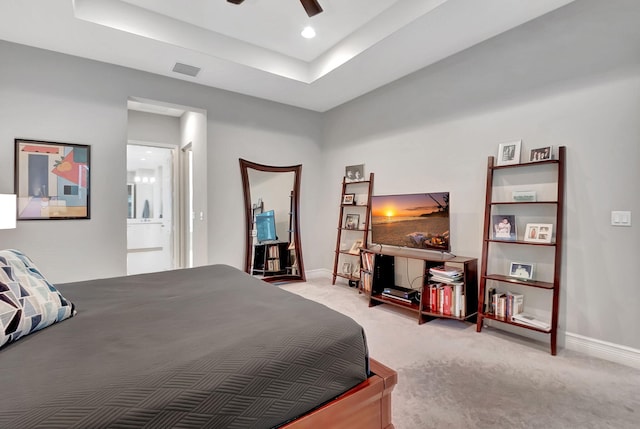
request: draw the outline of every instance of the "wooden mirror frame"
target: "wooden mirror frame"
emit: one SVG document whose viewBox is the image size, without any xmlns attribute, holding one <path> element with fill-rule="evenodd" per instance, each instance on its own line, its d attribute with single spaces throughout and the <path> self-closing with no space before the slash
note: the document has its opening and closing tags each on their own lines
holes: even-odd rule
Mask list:
<svg viewBox="0 0 640 429">
<path fill-rule="evenodd" d="M 294 172 L 293 197 L 293 240 L 295 248 L 295 253 L 298 269 L 298 275 L 290 274 L 267 276 L 261 279 L 267 282 L 300 281 L 306 281 L 303 262 L 299 225 L 299 207 L 300 181 L 302 165 L 284 166 L 279 167 L 259 164 L 240 158 L 239 159 L 242 178 L 245 209 L 245 228 L 246 232 L 245 249 L 245 271 L 251 275 L 251 259 L 253 255 L 253 238 L 252 234 L 253 218 L 253 213 L 249 179 L 249 169 L 252 169 L 264 172 L 285 173 L 290 172 Z"/>
</svg>

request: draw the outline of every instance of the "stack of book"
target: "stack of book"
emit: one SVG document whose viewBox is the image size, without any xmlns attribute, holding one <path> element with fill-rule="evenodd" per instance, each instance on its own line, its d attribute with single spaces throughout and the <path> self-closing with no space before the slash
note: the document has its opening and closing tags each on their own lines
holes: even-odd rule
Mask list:
<svg viewBox="0 0 640 429">
<path fill-rule="evenodd" d="M 424 305 L 428 307 L 431 312 L 456 317 L 465 317 L 466 313 L 464 293 L 463 271 L 457 268 L 438 266 L 429 269 L 429 282 L 425 287 L 425 294 Z"/>
<path fill-rule="evenodd" d="M 523 312 L 524 305 L 524 296 L 521 294 L 510 292 L 502 293 L 498 292 L 494 289 L 489 289 L 489 294 L 491 305 L 490 312 L 499 317 L 503 317 L 511 320 L 513 316 Z"/>
<path fill-rule="evenodd" d="M 462 281 L 463 273 L 460 269 L 455 268 L 451 268 L 443 266 L 433 267 L 429 269 L 430 279 L 431 281 L 449 283 Z"/>
</svg>

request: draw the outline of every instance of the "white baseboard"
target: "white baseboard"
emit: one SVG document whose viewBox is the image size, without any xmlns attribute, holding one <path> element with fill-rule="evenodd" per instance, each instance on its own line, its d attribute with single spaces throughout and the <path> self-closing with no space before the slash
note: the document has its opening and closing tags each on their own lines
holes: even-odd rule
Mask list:
<svg viewBox="0 0 640 429">
<path fill-rule="evenodd" d="M 640 350 L 608 342 L 595 339 L 572 333 L 566 332 L 565 345 L 566 349 L 579 352 L 590 356 L 599 358 L 614 362 L 635 368 L 640 369 Z"/>
</svg>

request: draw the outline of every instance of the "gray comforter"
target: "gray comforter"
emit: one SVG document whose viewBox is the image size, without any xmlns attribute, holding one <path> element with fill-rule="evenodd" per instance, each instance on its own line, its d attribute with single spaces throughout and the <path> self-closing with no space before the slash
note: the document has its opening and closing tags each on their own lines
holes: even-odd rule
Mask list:
<svg viewBox="0 0 640 429">
<path fill-rule="evenodd" d="M 230 266 L 216 265 L 198 268 L 57 285 L 61 293 L 77 306 L 77 316 L 30 335 L 0 350 L 0 427 L 15 428 L 47 427 L 111 428 L 168 427 L 193 428 L 265 428 L 276 427 L 307 412 L 332 399 L 367 378 L 367 348 L 362 328 L 349 318 L 325 307 L 258 280 Z"/>
</svg>

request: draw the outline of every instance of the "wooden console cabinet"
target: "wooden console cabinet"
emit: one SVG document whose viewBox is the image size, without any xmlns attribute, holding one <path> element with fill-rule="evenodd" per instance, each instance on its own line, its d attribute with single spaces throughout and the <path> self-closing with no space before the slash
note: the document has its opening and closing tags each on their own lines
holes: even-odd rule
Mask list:
<svg viewBox="0 0 640 429">
<path fill-rule="evenodd" d="M 449 255 L 402 248 L 380 248 L 376 246 L 362 250 L 362 258 L 361 289 L 369 298 L 369 307 L 384 304 L 406 309 L 416 313 L 419 324 L 438 318 L 446 318 L 464 321 L 476 322 L 478 299 L 478 262 L 476 258 Z M 432 297 L 429 291 L 431 286 L 439 284 L 445 288 L 454 283 L 438 282 L 433 281 L 430 274 L 430 269 L 436 267 L 460 270 L 463 276 L 455 283 L 461 283 L 461 300 L 459 304 L 461 311 L 456 314 L 431 307 Z M 418 298 L 407 302 L 383 295 L 384 289 L 397 287 L 395 283 L 395 262 L 398 258 L 405 258 L 422 262 L 422 280 L 417 288 Z"/>
</svg>

